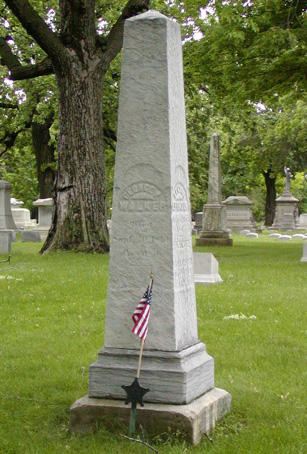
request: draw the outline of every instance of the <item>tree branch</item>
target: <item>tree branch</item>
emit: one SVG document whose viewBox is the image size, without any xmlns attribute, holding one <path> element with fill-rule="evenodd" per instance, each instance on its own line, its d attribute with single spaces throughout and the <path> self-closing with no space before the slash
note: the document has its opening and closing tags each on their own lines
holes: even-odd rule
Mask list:
<svg viewBox="0 0 307 454">
<path fill-rule="evenodd" d="M 64 65 L 68 57 L 66 49 L 56 34 L 54 34 L 45 22 L 34 9 L 30 4 L 28 0 L 5 0 L 5 2 L 26 30 L 46 53 L 48 55 L 55 67 L 61 69 Z"/>
<path fill-rule="evenodd" d="M 148 9 L 150 0 L 129 0 L 126 5 L 117 21 L 109 33 L 107 37 L 105 45 L 106 47 L 103 56 L 104 64 L 104 68 L 106 71 L 111 62 L 115 57 L 122 47 L 123 43 L 123 36 L 124 24 L 125 20 L 138 14 Z"/>
<path fill-rule="evenodd" d="M 11 69 L 11 80 L 21 80 L 33 78 L 40 76 L 47 75 L 54 73 L 53 66 L 50 59 L 47 57 L 40 62 L 34 65 L 22 66 L 15 67 Z"/>
<path fill-rule="evenodd" d="M 17 56 L 14 55 L 9 45 L 5 39 L 0 37 L 0 55 L 2 63 L 11 71 L 11 80 L 21 80 L 33 78 L 39 76 L 46 75 L 50 74 L 54 72 L 53 67 L 49 58 L 47 57 L 37 64 L 36 65 L 22 66 Z"/>
<path fill-rule="evenodd" d="M 18 104 L 4 103 L 0 102 L 0 108 L 11 109 L 17 109 L 19 108 Z"/>
<path fill-rule="evenodd" d="M 10 46 L 5 38 L 0 37 L 0 54 L 2 63 L 3 63 L 10 69 L 15 66 L 21 65 L 20 64 L 19 59 L 13 53 Z"/>
</svg>

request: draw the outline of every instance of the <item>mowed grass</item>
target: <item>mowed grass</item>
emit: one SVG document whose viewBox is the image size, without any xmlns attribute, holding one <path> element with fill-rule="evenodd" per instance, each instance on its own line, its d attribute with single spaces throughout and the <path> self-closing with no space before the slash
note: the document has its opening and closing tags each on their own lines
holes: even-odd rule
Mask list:
<svg viewBox="0 0 307 454">
<path fill-rule="evenodd" d="M 231 411 L 210 434 L 213 444 L 206 437 L 198 447 L 179 442 L 175 434 L 167 442 L 149 440 L 160 453 L 269 454 L 307 454 L 307 263 L 300 263 L 303 246 L 300 240 L 284 243 L 271 240 L 264 233 L 257 241 L 234 235 L 234 247 L 206 248 L 194 248 L 198 251 L 212 252 L 219 261 L 219 272 L 224 282 L 220 284 L 196 287 L 198 314 L 199 338 L 206 344 L 208 352 L 215 358 L 215 385 L 231 393 L 233 399 Z M 97 254 L 76 254 L 64 251 L 41 256 L 38 252 L 41 245 L 14 243 L 11 264 L 0 262 L 0 384 L 0 453 L 48 454 L 53 453 L 139 453 L 150 452 L 146 446 L 127 441 L 117 434 L 101 429 L 97 432 L 86 436 L 68 434 L 69 407 L 77 399 L 87 394 L 88 382 L 88 366 L 96 360 L 98 351 L 103 346 L 106 296 L 108 276 L 108 256 Z M 233 319 L 227 317 L 242 313 L 247 318 Z"/>
</svg>

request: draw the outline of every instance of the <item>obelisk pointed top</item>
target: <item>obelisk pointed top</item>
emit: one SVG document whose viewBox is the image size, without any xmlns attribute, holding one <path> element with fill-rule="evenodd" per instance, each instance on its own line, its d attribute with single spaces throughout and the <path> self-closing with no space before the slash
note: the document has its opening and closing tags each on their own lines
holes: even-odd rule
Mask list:
<svg viewBox="0 0 307 454">
<path fill-rule="evenodd" d="M 169 18 L 159 12 L 155 10 L 149 10 L 145 12 L 127 19 L 127 21 L 131 22 L 141 20 L 147 19 L 152 20 L 160 19 L 161 20 L 169 20 Z"/>
<path fill-rule="evenodd" d="M 221 180 L 221 171 L 220 156 L 219 137 L 216 131 L 211 137 L 210 149 L 209 166 L 209 173 L 208 196 L 208 203 L 222 203 Z"/>
</svg>

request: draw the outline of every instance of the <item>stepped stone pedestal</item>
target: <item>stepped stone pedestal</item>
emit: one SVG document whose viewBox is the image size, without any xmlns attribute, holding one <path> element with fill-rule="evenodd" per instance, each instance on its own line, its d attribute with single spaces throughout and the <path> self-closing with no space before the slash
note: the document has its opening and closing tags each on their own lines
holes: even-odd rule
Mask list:
<svg viewBox="0 0 307 454">
<path fill-rule="evenodd" d="M 32 204 L 38 208 L 38 225 L 36 229 L 39 233 L 42 240 L 44 241 L 46 238 L 50 229 L 52 220 L 53 200 L 52 198 L 47 198 L 43 199 L 39 199 L 34 202 Z"/>
<path fill-rule="evenodd" d="M 113 426 L 122 421 L 126 426 L 128 410 L 124 405 L 125 393 L 121 386 L 131 384 L 136 374 L 141 339 L 130 332 L 133 325 L 131 317 L 147 286 L 151 268 L 154 273 L 153 293 L 148 335 L 145 344 L 140 379 L 141 385 L 151 389 L 144 397 L 145 407 L 137 413 L 141 425 L 155 435 L 165 432 L 168 426 L 174 431 L 184 428 L 187 439 L 194 443 L 199 442 L 203 432 L 215 426 L 215 421 L 229 410 L 231 397 L 227 392 L 214 388 L 214 360 L 206 351 L 205 345 L 198 339 L 191 228 L 183 83 L 181 38 L 179 25 L 154 10 L 126 20 L 125 25 L 117 142 L 110 242 L 110 260 L 104 347 L 100 350 L 97 361 L 89 367 L 89 395 L 76 402 L 71 409 L 71 430 L 87 430 L 100 423 Z"/>
<path fill-rule="evenodd" d="M 272 227 L 277 230 L 295 230 L 298 225 L 298 204 L 299 200 L 290 193 L 286 193 L 284 192 L 281 196 L 276 199 L 276 208 L 274 222 Z"/>
</svg>

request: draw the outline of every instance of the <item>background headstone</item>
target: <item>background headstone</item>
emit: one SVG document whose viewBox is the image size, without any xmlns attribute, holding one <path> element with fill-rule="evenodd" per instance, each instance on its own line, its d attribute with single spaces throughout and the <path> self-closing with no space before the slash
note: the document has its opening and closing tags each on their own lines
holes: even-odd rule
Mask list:
<svg viewBox="0 0 307 454">
<path fill-rule="evenodd" d="M 10 253 L 11 249 L 12 238 L 11 231 L 0 230 L 0 255 L 5 255 Z"/>
<path fill-rule="evenodd" d="M 26 208 L 22 208 L 23 203 L 25 202 L 15 199 L 16 198 L 12 198 L 10 199 L 11 209 L 12 215 L 15 223 L 19 230 L 27 226 L 31 225 L 31 219 L 30 212 L 31 211 Z"/>
<path fill-rule="evenodd" d="M 307 228 L 307 215 L 306 213 L 302 213 L 299 218 L 299 221 L 300 227 L 304 227 Z"/>
<path fill-rule="evenodd" d="M 43 199 L 39 199 L 33 202 L 33 205 L 37 207 L 38 209 L 38 225 L 36 226 L 36 230 L 38 230 L 40 234 L 42 240 L 45 240 L 48 234 L 49 230 L 51 226 L 52 219 L 53 203 L 53 199 L 51 198 L 47 198 Z"/>
<path fill-rule="evenodd" d="M 218 262 L 212 253 L 193 252 L 194 270 L 194 279 L 195 283 L 200 284 L 213 284 L 223 282 L 222 278 L 219 274 L 219 266 Z"/>
<path fill-rule="evenodd" d="M 249 232 L 251 233 L 247 233 L 246 236 L 245 234 L 246 238 L 251 238 L 258 239 L 258 234 L 254 232 Z"/>
<path fill-rule="evenodd" d="M 282 235 L 277 239 L 280 241 L 281 241 L 285 242 L 290 241 L 292 240 L 292 236 L 290 235 Z"/>
<path fill-rule="evenodd" d="M 21 242 L 41 242 L 42 240 L 39 231 L 35 230 L 23 230 L 21 233 Z"/>
<path fill-rule="evenodd" d="M 280 238 L 281 234 L 277 233 L 271 233 L 273 234 L 269 234 L 269 238 L 277 239 Z"/>
<path fill-rule="evenodd" d="M 298 206 L 299 200 L 292 195 L 290 191 L 290 186 L 292 175 L 289 168 L 284 167 L 285 175 L 286 176 L 284 192 L 276 200 L 276 205 L 275 216 L 272 228 L 282 230 L 294 230 L 299 227 Z"/>
<path fill-rule="evenodd" d="M 239 232 L 242 230 L 249 230 L 250 232 L 254 232 L 258 229 L 255 221 L 252 210 L 253 203 L 248 197 L 244 196 L 229 196 L 224 202 L 226 209 L 226 219 L 227 227 L 233 232 Z"/>
<path fill-rule="evenodd" d="M 196 246 L 232 246 L 233 240 L 229 237 L 229 233 L 226 229 L 226 212 L 225 207 L 222 203 L 221 174 L 220 148 L 218 135 L 216 133 L 212 135 L 210 145 L 209 168 L 208 195 L 207 202 L 203 207 L 202 229 L 200 233 L 200 237 L 196 241 Z"/>
<path fill-rule="evenodd" d="M 10 183 L 4 180 L 0 180 L 0 230 L 17 230 L 17 227 L 15 223 L 12 215 L 10 201 L 11 197 L 10 197 L 12 186 Z"/>
<path fill-rule="evenodd" d="M 307 243 L 305 244 L 303 244 L 303 253 L 302 257 L 300 261 L 303 262 L 307 262 Z"/>
<path fill-rule="evenodd" d="M 199 233 L 202 229 L 203 212 L 199 212 L 195 213 L 195 223 L 194 227 L 197 231 Z"/>
</svg>

